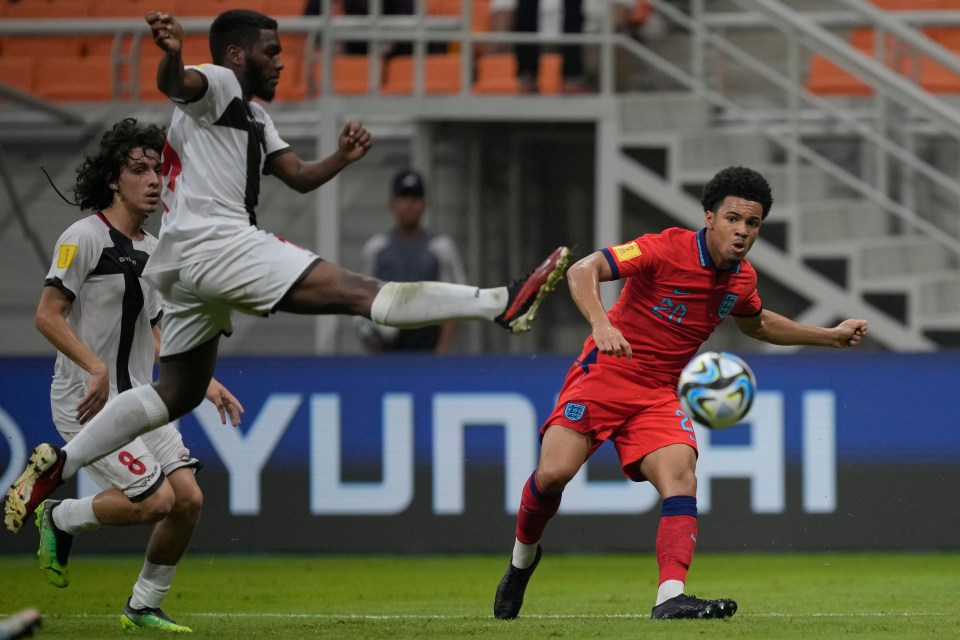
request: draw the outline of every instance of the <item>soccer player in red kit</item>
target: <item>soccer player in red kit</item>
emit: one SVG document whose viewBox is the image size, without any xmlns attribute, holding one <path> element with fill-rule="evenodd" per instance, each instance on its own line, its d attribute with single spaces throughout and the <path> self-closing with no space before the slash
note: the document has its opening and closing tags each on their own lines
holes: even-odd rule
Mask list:
<svg viewBox="0 0 960 640">
<path fill-rule="evenodd" d="M 706 226 L 698 231 L 672 228 L 590 254 L 571 267 L 567 278 L 572 298 L 593 329 L 578 360 L 570 368 L 555 409 L 541 429 L 541 452 L 538 467 L 523 488 L 512 560 L 496 591 L 494 617 L 511 620 L 519 614 L 526 586 L 541 557 L 540 541 L 548 521 L 559 509 L 563 489 L 589 457 L 606 440 L 614 442 L 625 475 L 634 481 L 650 481 L 663 499 L 656 543 L 659 583 L 652 619 L 725 618 L 734 615 L 738 605 L 731 599 L 705 600 L 683 593 L 697 538 L 696 470 L 697 442 L 691 422 L 681 409 L 675 388 L 682 368 L 727 316 L 732 316 L 741 333 L 772 344 L 841 347 L 857 346 L 867 331 L 866 320 L 849 319 L 830 329 L 796 322 L 764 308 L 756 290 L 757 274 L 746 258 L 774 201 L 767 181 L 756 170 L 734 166 L 718 172 L 704 188 L 702 196 Z M 599 282 L 627 279 L 618 300 L 608 313 L 600 301 Z"/>
</svg>

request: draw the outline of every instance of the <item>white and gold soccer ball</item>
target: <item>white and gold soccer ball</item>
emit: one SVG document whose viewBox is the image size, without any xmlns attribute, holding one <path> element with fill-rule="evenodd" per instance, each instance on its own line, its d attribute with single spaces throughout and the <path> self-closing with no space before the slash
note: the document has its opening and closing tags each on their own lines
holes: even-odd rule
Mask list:
<svg viewBox="0 0 960 640">
<path fill-rule="evenodd" d="M 704 426 L 714 429 L 724 429 L 740 423 L 747 415 L 753 403 L 756 392 L 756 381 L 753 371 L 745 361 L 732 353 L 708 351 L 697 355 L 686 366 L 681 373 L 678 384 L 678 394 L 681 406 L 688 416 Z"/>
</svg>

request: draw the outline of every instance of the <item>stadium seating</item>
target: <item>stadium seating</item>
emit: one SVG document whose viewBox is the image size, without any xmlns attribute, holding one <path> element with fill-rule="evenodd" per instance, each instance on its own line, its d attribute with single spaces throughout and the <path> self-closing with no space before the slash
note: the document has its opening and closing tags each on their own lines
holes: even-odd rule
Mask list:
<svg viewBox="0 0 960 640">
<path fill-rule="evenodd" d="M 15 3 L 8 0 L 2 4 L 2 18 L 13 19 L 48 18 L 60 18 L 87 17 L 91 15 L 92 0 L 19 0 Z"/>
<path fill-rule="evenodd" d="M 108 101 L 114 96 L 114 65 L 111 56 L 84 56 L 86 57 L 68 58 L 51 57 L 40 59 L 37 63 L 35 92 L 41 97 L 55 101 L 78 102 L 101 102 Z"/>
<path fill-rule="evenodd" d="M 333 77 L 332 82 L 332 92 L 339 94 L 364 94 L 369 92 L 370 88 L 369 76 L 370 72 L 368 55 L 347 55 L 336 55 L 332 62 Z M 319 68 L 317 76 L 321 76 Z"/>
<path fill-rule="evenodd" d="M 960 93 L 960 76 L 935 61 L 911 52 L 894 37 L 888 35 L 883 48 L 886 65 L 911 79 L 928 91 L 936 93 Z M 821 55 L 816 54 L 811 57 L 806 86 L 809 91 L 818 95 L 854 97 L 873 95 L 870 87 Z M 872 4 L 886 11 L 960 10 L 960 0 L 871 0 Z M 927 36 L 954 52 L 960 54 L 960 27 L 928 27 L 923 30 Z M 877 56 L 875 34 L 872 29 L 859 28 L 850 31 L 849 43 L 870 57 Z"/>
<path fill-rule="evenodd" d="M 562 56 L 558 53 L 545 53 L 540 55 L 540 61 L 538 77 L 538 83 L 539 93 L 543 95 L 553 95 L 561 93 L 563 83 L 562 76 Z"/>
<path fill-rule="evenodd" d="M 36 77 L 36 65 L 35 58 L 28 56 L 22 57 L 4 55 L 0 57 L 0 83 L 11 86 L 15 88 L 28 93 L 33 91 L 35 87 Z"/>
<path fill-rule="evenodd" d="M 432 94 L 455 93 L 460 92 L 460 56 L 456 54 L 430 54 L 424 57 L 424 92 Z M 415 62 L 413 56 L 396 56 L 387 60 L 385 67 L 385 80 L 381 90 L 385 94 L 409 94 L 413 92 L 414 86 Z"/>
<path fill-rule="evenodd" d="M 85 38 L 78 36 L 7 36 L 0 39 L 0 55 L 9 56 L 32 57 L 36 59 L 47 57 L 56 57 L 71 58 L 83 55 L 85 48 Z"/>
<path fill-rule="evenodd" d="M 482 94 L 516 94 L 519 90 L 519 84 L 517 78 L 517 66 L 515 54 L 510 53 L 500 53 L 496 54 L 486 54 L 478 57 L 476 65 L 477 70 L 476 81 L 473 87 L 474 92 Z"/>
</svg>

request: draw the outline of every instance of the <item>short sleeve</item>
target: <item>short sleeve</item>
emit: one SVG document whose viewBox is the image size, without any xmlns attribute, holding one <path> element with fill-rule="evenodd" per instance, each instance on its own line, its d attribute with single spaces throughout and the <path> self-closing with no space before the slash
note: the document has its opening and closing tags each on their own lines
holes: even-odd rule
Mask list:
<svg viewBox="0 0 960 640">
<path fill-rule="evenodd" d="M 289 147 L 289 144 L 284 141 L 280 136 L 276 128 L 272 119 L 261 107 L 259 110 L 263 119 L 266 150 L 266 155 L 269 156 Z"/>
<path fill-rule="evenodd" d="M 96 235 L 88 224 L 76 223 L 68 228 L 58 239 L 54 251 L 51 266 L 44 283 L 59 288 L 71 301 L 75 299 L 88 275 L 97 265 L 102 249 Z"/>
<path fill-rule="evenodd" d="M 204 76 L 207 86 L 203 94 L 196 100 L 186 103 L 177 103 L 177 107 L 186 113 L 190 117 L 204 125 L 211 125 L 216 122 L 225 111 L 232 100 L 241 96 L 239 83 L 233 72 L 226 68 L 211 64 L 196 65 L 185 68 L 196 70 Z"/>
<path fill-rule="evenodd" d="M 754 288 L 745 296 L 741 296 L 731 310 L 731 314 L 738 317 L 753 317 L 759 314 L 762 310 L 762 303 L 760 297 L 756 288 Z"/>
<path fill-rule="evenodd" d="M 654 256 L 654 248 L 646 235 L 626 243 L 607 247 L 601 250 L 611 268 L 612 280 L 617 280 L 631 276 L 639 272 L 648 266 Z"/>
</svg>

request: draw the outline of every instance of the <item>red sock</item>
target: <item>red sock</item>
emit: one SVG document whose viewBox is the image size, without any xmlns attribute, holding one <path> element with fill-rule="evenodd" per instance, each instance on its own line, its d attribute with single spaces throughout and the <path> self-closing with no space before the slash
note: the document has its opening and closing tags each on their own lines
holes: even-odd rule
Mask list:
<svg viewBox="0 0 960 640">
<path fill-rule="evenodd" d="M 697 534 L 696 499 L 690 496 L 674 496 L 663 501 L 656 543 L 656 552 L 659 571 L 659 585 L 668 580 L 676 580 L 684 582 L 693 557 Z"/>
<path fill-rule="evenodd" d="M 547 523 L 556 513 L 560 505 L 562 493 L 554 495 L 544 494 L 536 481 L 536 471 L 524 486 L 517 521 L 516 537 L 521 543 L 530 544 L 538 542 L 542 537 Z"/>
</svg>

